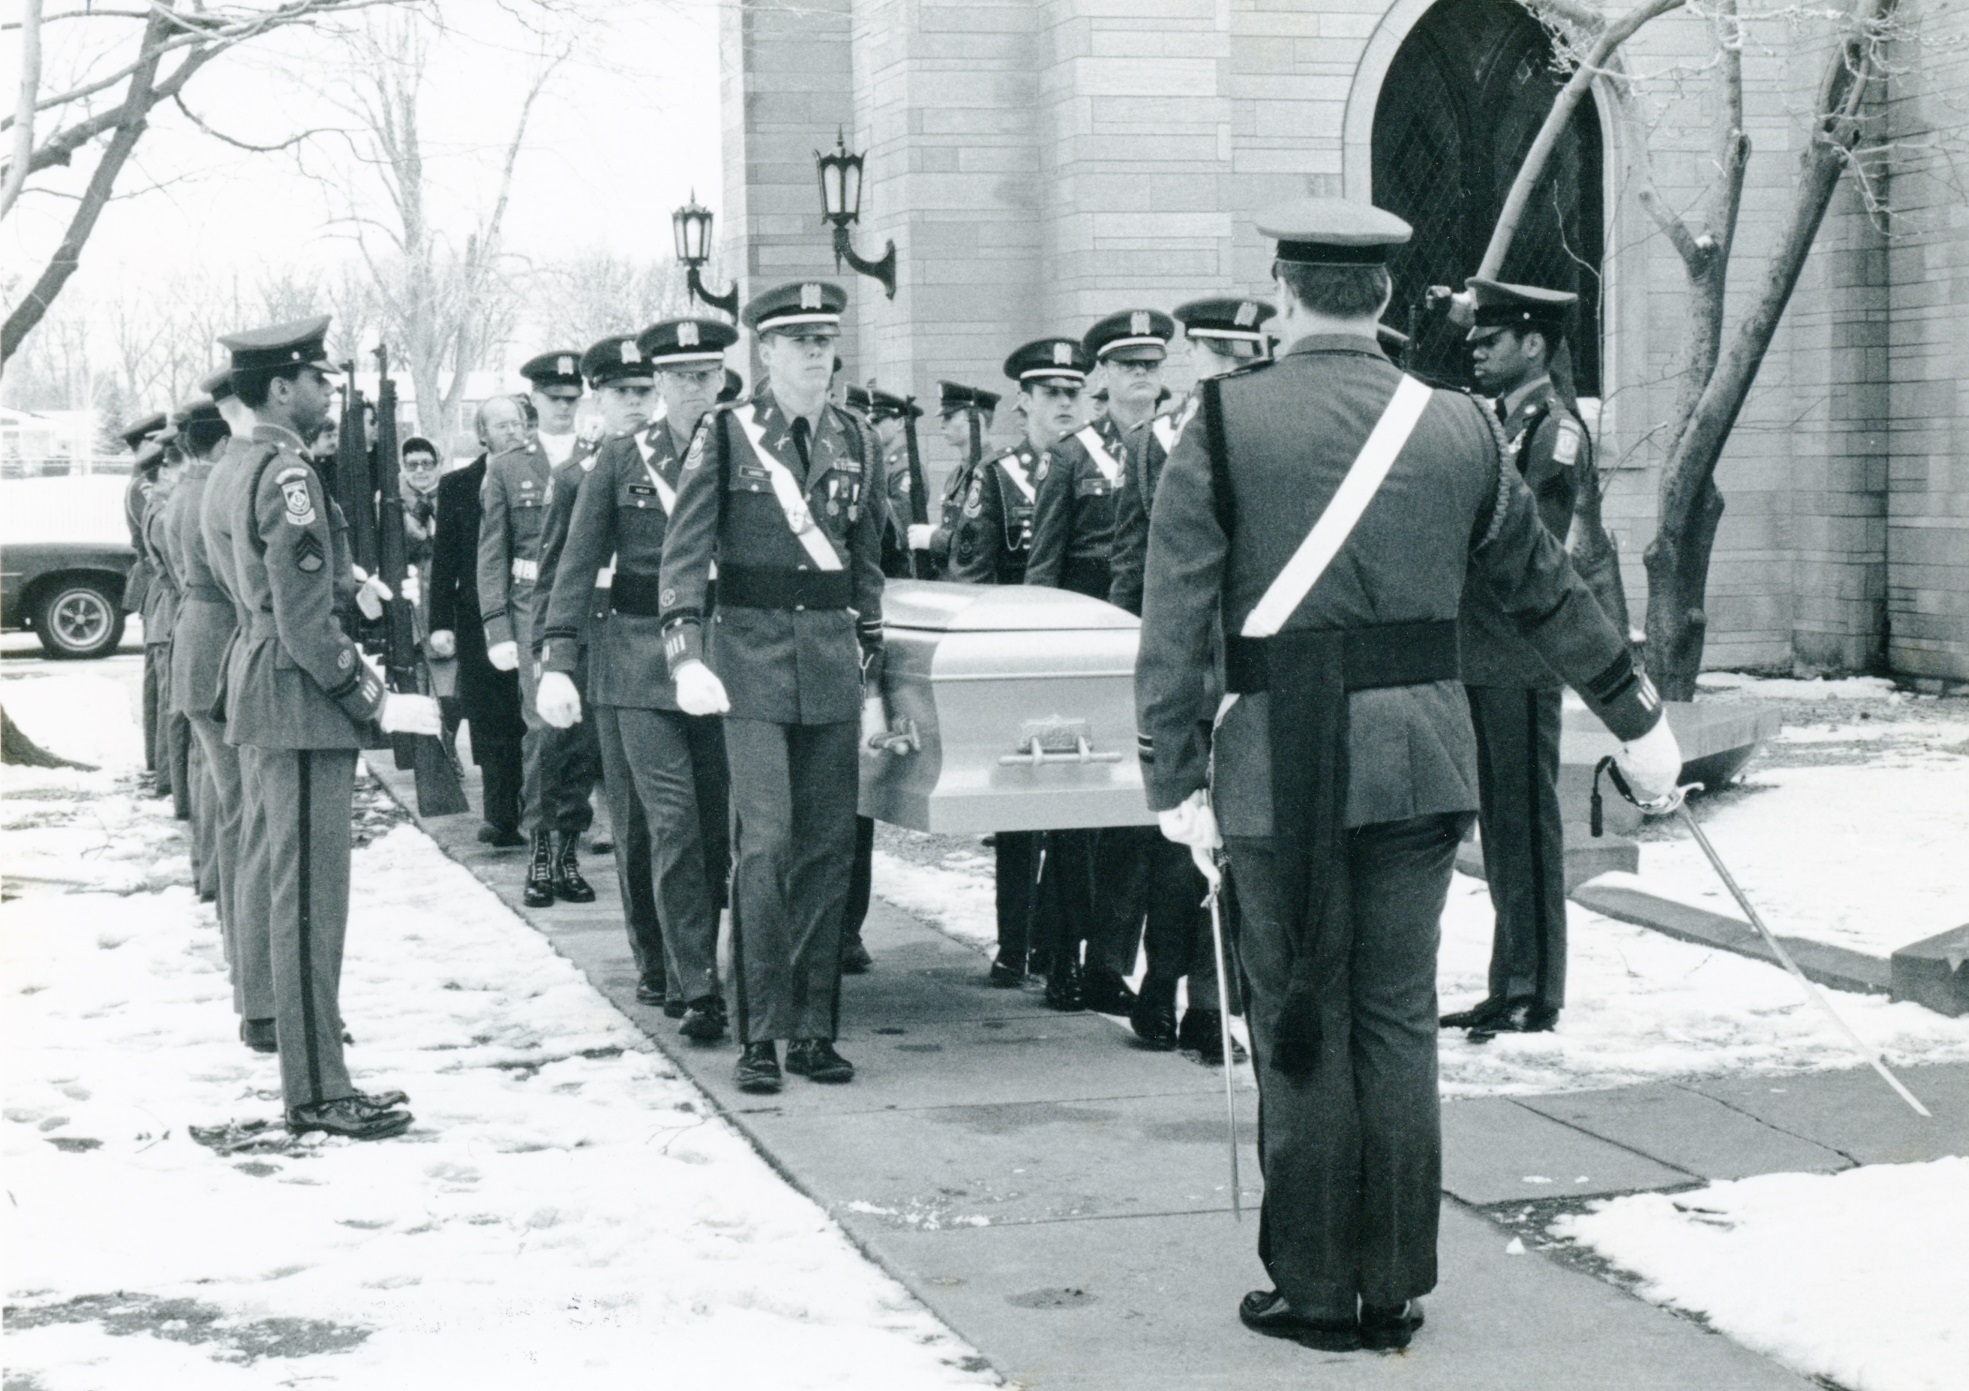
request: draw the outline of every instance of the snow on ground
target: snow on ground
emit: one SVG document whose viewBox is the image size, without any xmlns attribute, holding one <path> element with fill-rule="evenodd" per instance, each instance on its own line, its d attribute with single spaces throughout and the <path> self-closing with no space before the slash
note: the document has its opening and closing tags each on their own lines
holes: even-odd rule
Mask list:
<svg viewBox="0 0 1969 1391">
<path fill-rule="evenodd" d="M 1692 804 L 1725 863 L 1772 929 L 1885 958 L 1898 948 L 1969 922 L 1969 876 L 1963 848 L 1969 845 L 1969 701 L 1908 695 L 1881 678 L 1810 681 L 1761 680 L 1721 672 L 1703 677 L 1704 699 L 1783 701 L 1785 728 L 1755 758 L 1738 784 Z M 1617 881 L 1738 919 L 1744 916 L 1680 821 L 1666 820 L 1651 825 L 1642 838 L 1640 878 Z"/>
<path fill-rule="evenodd" d="M 10 896 L 0 914 L 7 986 L 4 1154 L 11 1201 L 0 1216 L 8 1263 L 8 1377 L 44 1391 L 138 1385 L 229 1387 L 434 1385 L 620 1387 L 626 1374 L 677 1384 L 914 1388 L 983 1384 L 972 1353 L 903 1290 L 864 1261 L 829 1219 L 782 1180 L 563 958 L 413 827 L 399 827 L 359 851 L 343 995 L 358 1086 L 407 1089 L 418 1123 L 405 1139 L 371 1144 L 285 1141 L 227 1158 L 193 1141 L 187 1128 L 279 1116 L 277 1065 L 238 1044 L 213 913 L 195 900 L 169 804 L 136 796 L 128 759 L 102 773 L 1 769 Z M 7 675 L 5 701 L 40 740 L 67 753 L 130 750 L 130 740 L 77 724 L 116 714 L 99 666 Z"/>
<path fill-rule="evenodd" d="M 1774 966 L 1691 944 L 1600 916 L 1569 904 L 1568 1005 L 1554 1034 L 1502 1036 L 1482 1046 L 1446 1032 L 1439 1047 L 1442 1086 L 1445 1097 L 1599 1088 L 1677 1077 L 1775 1073 L 1853 1066 L 1858 1061 L 1840 1034 L 1807 1002 L 1791 977 Z M 990 858 L 971 839 L 923 836 L 883 828 L 873 881 L 880 896 L 984 951 L 995 942 Z M 1969 1059 L 1969 1019 L 1950 1020 L 1913 1004 L 1841 993 L 1836 1005 L 1867 1041 L 1885 1049 L 1891 1062 L 1910 1063 Z M 1444 922 L 1438 990 L 1445 1010 L 1472 1003 L 1485 994 L 1494 918 L 1484 883 L 1458 874 L 1453 880 Z"/>
<path fill-rule="evenodd" d="M 1725 1335 L 1808 1376 L 1823 1377 L 1850 1391 L 1955 1391 L 1969 1381 L 1969 1261 L 1969 1159 L 1947 1158 L 1929 1163 L 1862 1167 L 1834 1175 L 1772 1174 L 1675 1194 L 1642 1194 L 1609 1200 L 1554 1223 L 1555 1234 L 1584 1244 L 1640 1278 L 1644 1297 L 1696 1313 Z"/>
</svg>

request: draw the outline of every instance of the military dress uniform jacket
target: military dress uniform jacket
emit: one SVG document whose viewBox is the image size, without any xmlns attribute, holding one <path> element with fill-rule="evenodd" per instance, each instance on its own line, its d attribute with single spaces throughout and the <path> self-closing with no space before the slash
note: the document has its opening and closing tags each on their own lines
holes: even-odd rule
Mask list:
<svg viewBox="0 0 1969 1391">
<path fill-rule="evenodd" d="M 656 421 L 637 432 L 611 437 L 589 461 L 590 467 L 577 488 L 543 613 L 541 658 L 543 670 L 576 674 L 583 642 L 589 646 L 589 698 L 595 704 L 626 708 L 678 710 L 664 655 L 660 590 L 664 542 L 681 475 L 683 455 L 677 450 L 667 421 Z M 605 623 L 592 622 L 597 598 L 610 607 Z M 604 568 L 612 571 L 608 588 L 597 590 L 593 578 Z M 561 496 L 557 478 L 556 507 Z"/>
<path fill-rule="evenodd" d="M 1401 375 L 1370 338 L 1323 336 L 1304 339 L 1274 363 L 1219 379 L 1224 411 L 1225 479 L 1213 478 L 1208 407 L 1183 433 L 1162 474 L 1152 520 L 1136 691 L 1148 800 L 1153 810 L 1169 809 L 1214 780 L 1217 817 L 1226 837 L 1269 837 L 1273 830 L 1266 692 L 1246 694 L 1225 715 L 1212 740 L 1215 618 L 1235 635 L 1332 497 L 1393 394 Z M 1524 636 L 1571 681 L 1619 739 L 1637 738 L 1656 722 L 1659 701 L 1633 667 L 1624 636 L 1615 632 L 1541 520 L 1531 491 L 1502 457 L 1493 425 L 1470 397 L 1438 391 L 1342 550 L 1284 626 L 1288 630 L 1350 630 L 1405 623 L 1453 623 L 1473 559 Z M 1459 680 L 1354 690 L 1347 696 L 1347 827 L 1477 808 L 1476 757 L 1467 701 Z"/>
<path fill-rule="evenodd" d="M 964 497 L 951 542 L 949 580 L 991 584 L 1018 584 L 1024 581 L 1032 541 L 1036 494 L 1035 474 L 1041 455 L 1028 443 L 995 454 L 975 471 Z"/>
<path fill-rule="evenodd" d="M 534 600 L 530 606 L 530 631 L 523 636 L 522 648 L 538 660 L 547 639 L 549 598 L 559 578 L 569 528 L 583 484 L 597 466 L 598 455 L 611 441 L 578 442 L 569 457 L 551 468 L 546 515 L 540 538 Z M 605 556 L 601 568 L 590 575 L 589 598 L 571 632 L 577 648 L 587 647 L 593 627 L 609 617 L 607 560 Z"/>
<path fill-rule="evenodd" d="M 664 614 L 665 654 L 672 673 L 683 661 L 704 657 L 721 678 L 730 696 L 732 717 L 790 724 L 823 724 L 858 720 L 863 689 L 880 690 L 883 651 L 880 512 L 885 490 L 879 456 L 851 415 L 826 405 L 810 449 L 811 468 L 802 467 L 790 420 L 768 389 L 753 398 L 718 407 L 705 417 L 684 461 L 663 551 L 659 600 Z M 769 463 L 785 468 L 800 496 L 792 514 L 782 507 Z M 833 554 L 835 567 L 822 567 L 811 547 Z M 713 560 L 718 568 L 715 609 L 709 593 Z"/>
<path fill-rule="evenodd" d="M 1109 573 L 1115 525 L 1115 495 L 1120 483 L 1128 450 L 1121 427 L 1108 415 L 1051 446 L 1038 462 L 1033 475 L 1036 492 L 1033 532 L 1025 583 L 1070 589 L 1106 601 L 1109 593 Z"/>
<path fill-rule="evenodd" d="M 126 576 L 121 606 L 125 613 L 141 613 L 147 597 L 150 580 L 150 570 L 145 555 L 143 536 L 143 519 L 154 479 L 134 469 L 124 495 L 124 518 L 136 559 Z"/>
<path fill-rule="evenodd" d="M 957 533 L 963 522 L 964 509 L 972 482 L 981 466 L 966 459 L 958 464 L 947 477 L 938 510 L 938 524 L 932 533 L 929 549 L 934 578 L 953 579 L 953 548 Z"/>
<path fill-rule="evenodd" d="M 337 610 L 354 588 L 346 543 L 336 527 L 334 505 L 297 436 L 283 428 L 261 423 L 255 430 L 233 521 L 233 567 L 238 599 L 249 615 L 228 707 L 227 742 L 271 749 L 355 749 L 369 745 L 370 725 L 385 698 L 384 685 L 336 620 Z"/>
<path fill-rule="evenodd" d="M 1582 422 L 1560 402 L 1549 380 L 1530 390 L 1504 418 L 1503 430 L 1512 459 L 1534 497 L 1545 528 L 1563 544 L 1568 535 L 1582 478 L 1592 479 L 1590 449 Z M 1536 689 L 1561 687 L 1563 679 L 1517 631 L 1482 572 L 1473 566 L 1462 600 L 1460 643 L 1464 682 L 1475 686 Z"/>
<path fill-rule="evenodd" d="M 1193 390 L 1179 413 L 1158 415 L 1129 434 L 1130 454 L 1124 459 L 1125 473 L 1116 497 L 1115 537 L 1112 550 L 1109 602 L 1140 617 L 1151 512 L 1161 472 L 1182 431 L 1197 410 L 1199 395 Z"/>
<path fill-rule="evenodd" d="M 165 539 L 174 572 L 180 577 L 182 593 L 174 634 L 171 664 L 173 708 L 189 715 L 208 717 L 220 688 L 223 666 L 237 624 L 232 600 L 211 566 L 202 523 L 204 500 L 215 466 L 203 461 L 190 464 L 179 480 L 164 518 Z"/>
<path fill-rule="evenodd" d="M 145 644 L 149 646 L 170 643 L 175 626 L 180 597 L 179 580 L 172 570 L 166 542 L 164 514 L 176 489 L 175 481 L 153 485 L 146 499 L 141 525 L 142 549 L 149 580 L 142 611 Z"/>
<path fill-rule="evenodd" d="M 488 649 L 503 642 L 515 642 L 525 654 L 530 648 L 531 603 L 537 578 L 540 549 L 547 520 L 551 467 L 544 452 L 536 445 L 520 446 L 488 459 L 481 491 L 481 514 L 478 535 L 477 584 L 480 606 L 479 617 Z"/>
</svg>

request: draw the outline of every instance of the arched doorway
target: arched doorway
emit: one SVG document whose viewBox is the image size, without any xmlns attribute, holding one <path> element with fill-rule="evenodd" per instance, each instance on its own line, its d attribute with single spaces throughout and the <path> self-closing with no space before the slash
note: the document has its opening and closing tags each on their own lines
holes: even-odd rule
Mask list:
<svg viewBox="0 0 1969 1391">
<path fill-rule="evenodd" d="M 1373 201 L 1411 222 L 1416 235 L 1391 261 L 1395 289 L 1388 320 L 1413 336 L 1409 366 L 1439 381 L 1468 384 L 1468 365 L 1461 332 L 1424 307 L 1430 285 L 1458 287 L 1475 272 L 1515 174 L 1563 82 L 1552 66 L 1552 42 L 1536 20 L 1511 0 L 1441 0 L 1411 30 L 1393 59 L 1376 104 L 1372 141 Z M 1602 143 L 1598 116 L 1590 93 L 1575 113 L 1536 192 L 1505 263 L 1502 279 L 1576 291 L 1581 300 L 1571 332 L 1576 386 L 1581 396 L 1601 393 L 1600 308 L 1603 246 Z"/>
</svg>

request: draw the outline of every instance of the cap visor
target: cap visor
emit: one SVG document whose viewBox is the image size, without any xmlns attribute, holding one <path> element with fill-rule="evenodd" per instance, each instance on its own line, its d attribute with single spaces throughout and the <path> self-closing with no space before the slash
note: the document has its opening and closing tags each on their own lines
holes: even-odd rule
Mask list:
<svg viewBox="0 0 1969 1391">
<path fill-rule="evenodd" d="M 1104 347 L 1099 358 L 1104 361 L 1159 363 L 1166 360 L 1167 350 L 1159 341 L 1148 343 L 1129 343 L 1125 341 Z"/>
</svg>

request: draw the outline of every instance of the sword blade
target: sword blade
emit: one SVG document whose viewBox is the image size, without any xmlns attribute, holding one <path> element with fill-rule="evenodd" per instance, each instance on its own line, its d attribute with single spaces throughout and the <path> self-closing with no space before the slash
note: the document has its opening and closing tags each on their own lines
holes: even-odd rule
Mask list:
<svg viewBox="0 0 1969 1391">
<path fill-rule="evenodd" d="M 1803 973 L 1741 889 L 1684 802 L 1677 809 L 1682 820 L 1724 884 L 1761 937 L 1782 965 L 1798 982 L 1808 996 L 1903 1101 L 1922 1117 L 1929 1118 L 1931 1113 L 1892 1072 L 1878 1052 L 1869 1046 L 1834 1008 L 1819 987 Z"/>
<path fill-rule="evenodd" d="M 1241 1222 L 1241 1184 L 1234 1082 L 1234 1068 L 1230 1022 L 1231 1013 L 1228 984 L 1227 954 L 1224 947 L 1221 905 L 1221 871 L 1206 851 L 1192 846 L 1192 855 L 1208 884 L 1207 905 L 1210 913 L 1219 1002 L 1220 1044 L 1225 1089 L 1231 1194 L 1235 1221 Z"/>
</svg>

